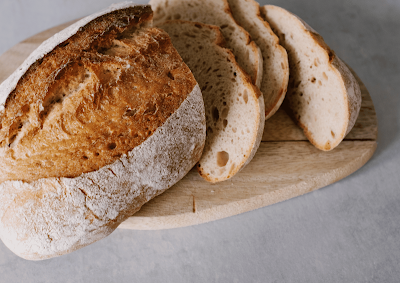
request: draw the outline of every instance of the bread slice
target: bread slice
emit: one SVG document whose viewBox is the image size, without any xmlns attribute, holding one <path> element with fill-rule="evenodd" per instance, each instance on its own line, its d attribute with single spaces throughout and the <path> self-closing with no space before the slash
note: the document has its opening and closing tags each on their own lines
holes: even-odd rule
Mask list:
<svg viewBox="0 0 400 283">
<path fill-rule="evenodd" d="M 0 160 L 2 167 L 0 174 L 0 236 L 6 246 L 22 258 L 35 260 L 49 258 L 67 253 L 92 243 L 108 235 L 124 220 L 140 209 L 142 205 L 180 180 L 199 161 L 205 141 L 205 120 L 204 105 L 199 87 L 190 71 L 174 48 L 167 33 L 157 28 L 151 27 L 152 13 L 150 6 L 137 6 L 131 3 L 122 3 L 83 19 L 43 43 L 0 88 L 1 105 Z"/>
<path fill-rule="evenodd" d="M 351 130 L 356 121 L 361 105 L 361 92 L 358 83 L 347 67 L 327 45 L 319 34 L 298 17 L 282 8 L 268 5 L 262 8 L 264 16 L 280 39 L 280 43 L 286 48 L 289 57 L 290 77 L 287 98 L 285 103 L 294 119 L 303 130 L 310 142 L 318 148 L 326 151 L 335 148 Z"/>
<path fill-rule="evenodd" d="M 169 34 L 174 45 L 186 63 L 192 71 L 201 88 L 205 105 L 207 132 L 206 142 L 202 156 L 197 166 L 198 171 L 203 178 L 211 182 L 223 181 L 232 177 L 251 160 L 260 144 L 264 126 L 264 106 L 263 97 L 257 88 L 252 84 L 250 79 L 237 64 L 231 51 L 223 47 L 223 37 L 218 27 L 199 23 L 176 20 L 159 25 L 163 29 Z"/>
<path fill-rule="evenodd" d="M 240 25 L 247 30 L 256 44 L 260 47 L 263 58 L 263 74 L 260 89 L 264 96 L 265 108 L 265 118 L 268 119 L 279 109 L 285 97 L 289 78 L 289 65 L 286 51 L 279 43 L 279 39 L 271 29 L 269 25 L 261 16 L 259 4 L 253 0 L 228 0 L 233 16 Z"/>
<path fill-rule="evenodd" d="M 151 0 L 149 3 L 152 7 L 154 11 L 154 23 L 157 24 L 170 20 L 183 20 L 199 22 L 207 24 L 219 26 L 226 41 L 227 48 L 231 49 L 236 58 L 238 63 L 247 73 L 252 79 L 253 84 L 260 88 L 263 71 L 262 55 L 257 45 L 251 40 L 250 36 L 242 27 L 237 24 L 232 15 L 227 0 Z"/>
</svg>

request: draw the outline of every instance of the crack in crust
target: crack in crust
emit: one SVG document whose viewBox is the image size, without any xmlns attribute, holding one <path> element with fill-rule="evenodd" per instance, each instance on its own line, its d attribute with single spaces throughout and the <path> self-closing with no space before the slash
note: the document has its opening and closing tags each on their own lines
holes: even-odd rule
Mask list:
<svg viewBox="0 0 400 283">
<path fill-rule="evenodd" d="M 137 7 L 130 7 L 125 12 L 116 11 L 91 22 L 81 29 L 78 33 L 59 45 L 44 57 L 33 64 L 20 80 L 15 89 L 6 100 L 5 108 L 0 118 L 0 160 L 5 166 L 0 175 L 0 182 L 11 180 L 31 181 L 47 177 L 76 177 L 83 173 L 94 171 L 115 161 L 151 136 L 181 104 L 196 84 L 189 70 L 173 47 L 167 34 L 161 30 L 147 26 L 152 16 L 150 7 L 139 11 Z"/>
</svg>

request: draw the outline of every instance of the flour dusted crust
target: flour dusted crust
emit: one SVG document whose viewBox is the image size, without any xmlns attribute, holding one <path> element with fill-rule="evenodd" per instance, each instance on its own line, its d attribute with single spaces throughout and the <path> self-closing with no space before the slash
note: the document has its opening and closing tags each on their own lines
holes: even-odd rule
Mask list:
<svg viewBox="0 0 400 283">
<path fill-rule="evenodd" d="M 157 131 L 144 142 L 117 161 L 96 171 L 84 174 L 75 178 L 46 178 L 28 183 L 20 181 L 7 181 L 0 184 L 0 236 L 6 246 L 18 255 L 26 259 L 35 260 L 44 259 L 68 253 L 106 237 L 124 220 L 140 209 L 143 204 L 161 193 L 186 175 L 201 156 L 205 135 L 204 109 L 200 90 L 197 85 L 181 106 Z"/>
<path fill-rule="evenodd" d="M 289 86 L 285 104 L 291 116 L 303 130 L 306 136 L 314 146 L 325 151 L 334 149 L 350 131 L 354 125 L 361 107 L 361 92 L 358 83 L 348 68 L 329 47 L 318 33 L 297 16 L 277 6 L 267 5 L 262 8 L 264 16 L 280 39 L 281 44 L 287 49 L 289 58 L 290 72 Z"/>
<path fill-rule="evenodd" d="M 103 238 L 108 235 L 124 220 L 140 209 L 142 205 L 167 189 L 182 178 L 195 164 L 200 158 L 205 143 L 205 122 L 204 105 L 200 89 L 190 71 L 172 46 L 165 32 L 151 27 L 151 10 L 149 6 L 139 6 L 129 3 L 123 3 L 83 20 L 46 41 L 0 88 L 4 100 L 2 114 L 3 130 L 13 118 L 6 113 L 12 113 L 11 106 L 20 107 L 17 102 L 21 97 L 16 95 L 33 68 L 37 67 L 37 60 L 45 62 L 50 55 L 44 55 L 67 44 L 73 46 L 75 42 L 69 40 L 91 28 L 101 33 L 95 38 L 101 43 L 103 36 L 106 40 L 109 36 L 102 28 L 115 21 L 120 25 L 116 29 L 126 26 L 135 34 L 134 38 L 121 36 L 101 55 L 86 54 L 89 63 L 109 64 L 109 59 L 119 69 L 130 69 L 129 64 L 140 62 L 140 55 L 135 62 L 126 63 L 129 58 L 121 56 L 127 50 L 132 51 L 136 46 L 140 52 L 144 50 L 148 56 L 156 56 L 150 51 L 159 48 L 166 53 L 160 57 L 152 57 L 159 66 L 147 65 L 155 81 L 150 85 L 132 85 L 132 95 L 138 86 L 146 98 L 146 89 L 157 97 L 165 92 L 165 104 L 143 104 L 140 109 L 125 109 L 124 116 L 120 123 L 126 123 L 128 118 L 140 113 L 149 119 L 159 114 L 158 123 L 153 131 L 146 131 L 143 139 L 131 148 L 120 153 L 95 170 L 84 170 L 71 176 L 59 172 L 54 175 L 48 170 L 37 175 L 21 172 L 20 179 L 11 174 L 3 176 L 0 188 L 0 236 L 6 246 L 18 255 L 26 259 L 37 260 L 49 258 L 71 252 Z M 18 145 L 23 139 L 18 136 L 11 143 L 3 141 L 2 158 L 11 150 L 17 151 Z M 119 83 L 110 89 L 110 95 L 131 81 L 119 81 L 119 72 L 114 77 Z M 164 86 L 157 94 L 151 91 L 157 81 Z M 67 76 L 73 81 L 75 77 L 73 67 L 70 75 L 67 70 L 60 80 Z M 119 141 L 119 134 L 109 149 L 113 151 Z M 49 119 L 60 113 L 53 106 Z M 111 112 L 111 121 L 120 119 Z M 137 26 L 128 25 L 130 18 Z M 20 114 L 13 119 L 19 119 L 24 114 Z M 102 55 L 114 55 L 114 59 Z M 72 93 L 80 98 L 77 91 Z M 91 138 L 90 134 L 81 139 Z M 53 162 L 49 157 L 45 162 Z M 148 117 L 146 110 L 153 115 Z M 134 13 L 133 17 L 128 16 L 129 13 Z M 10 90 L 10 96 L 4 94 Z M 83 128 L 78 122 L 77 128 Z M 90 93 L 83 93 L 91 98 Z M 6 139 L 10 139 L 5 131 Z M 61 138 L 56 136 L 55 142 Z M 138 14 L 144 17 L 136 18 Z M 19 113 L 26 109 L 22 107 Z M 91 22 L 94 18 L 96 25 Z M 47 104 L 44 98 L 43 105 Z"/>
</svg>

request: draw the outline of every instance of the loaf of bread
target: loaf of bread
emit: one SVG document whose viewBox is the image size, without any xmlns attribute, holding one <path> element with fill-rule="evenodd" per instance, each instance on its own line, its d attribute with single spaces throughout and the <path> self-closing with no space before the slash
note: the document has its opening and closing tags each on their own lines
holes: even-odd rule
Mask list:
<svg viewBox="0 0 400 283">
<path fill-rule="evenodd" d="M 263 74 L 260 86 L 260 89 L 264 96 L 265 110 L 265 120 L 269 119 L 279 108 L 284 100 L 287 89 L 289 77 L 289 68 L 288 57 L 286 51 L 279 43 L 279 39 L 271 29 L 268 23 L 262 17 L 259 4 L 254 0 L 228 0 L 233 16 L 240 25 L 248 31 L 254 41 L 261 50 L 263 58 Z"/>
<path fill-rule="evenodd" d="M 195 165 L 201 156 L 205 141 L 205 114 L 201 91 L 194 77 L 173 46 L 167 33 L 152 26 L 152 11 L 150 6 L 135 5 L 131 3 L 121 3 L 101 12 L 83 19 L 44 42 L 0 87 L 0 162 L 2 166 L 0 173 L 0 238 L 13 252 L 26 259 L 37 260 L 65 254 L 92 243 L 107 236 L 124 220 L 140 209 L 142 205 L 176 183 Z"/>
<path fill-rule="evenodd" d="M 326 151 L 335 148 L 351 130 L 355 123 L 361 106 L 361 92 L 358 83 L 348 68 L 328 46 L 317 32 L 295 15 L 279 7 L 268 5 L 262 8 L 262 13 L 280 39 L 280 43 L 285 47 L 288 53 L 290 70 L 290 77 L 288 91 L 286 96 L 285 105 L 292 117 L 303 130 L 310 142 L 318 148 Z"/>
<path fill-rule="evenodd" d="M 223 35 L 226 41 L 226 47 L 231 49 L 236 58 L 239 65 L 251 77 L 253 84 L 260 88 L 263 71 L 263 64 L 261 51 L 251 38 L 247 31 L 236 23 L 230 10 L 227 0 L 150 0 L 150 4 L 154 11 L 154 22 L 156 25 L 170 20 L 182 20 L 198 22 L 213 25 L 220 27 Z"/>
<path fill-rule="evenodd" d="M 264 104 L 263 97 L 257 87 L 252 84 L 251 79 L 238 65 L 232 52 L 224 47 L 224 38 L 219 28 L 215 26 L 179 20 L 165 22 L 158 26 L 169 34 L 173 44 L 193 73 L 201 88 L 205 105 L 207 132 L 206 142 L 202 157 L 196 167 L 201 176 L 208 181 L 213 182 L 223 181 L 232 177 L 242 169 L 254 156 L 260 144 L 264 127 Z"/>
</svg>

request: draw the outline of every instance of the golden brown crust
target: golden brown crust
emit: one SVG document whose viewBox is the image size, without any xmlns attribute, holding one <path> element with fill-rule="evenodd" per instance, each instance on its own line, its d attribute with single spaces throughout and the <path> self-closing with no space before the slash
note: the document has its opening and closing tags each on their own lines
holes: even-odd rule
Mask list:
<svg viewBox="0 0 400 283">
<path fill-rule="evenodd" d="M 150 6 L 136 6 L 110 13 L 96 19 L 80 29 L 74 36 L 59 45 L 51 52 L 30 67 L 8 98 L 1 119 L 0 139 L 1 143 L 0 158 L 4 168 L 0 174 L 0 182 L 8 180 L 18 180 L 31 181 L 47 177 L 75 177 L 83 173 L 90 172 L 112 163 L 148 138 L 180 105 L 195 86 L 196 81 L 173 47 L 167 34 L 157 28 L 146 28 L 145 32 L 135 32 L 136 28 L 149 20 L 152 16 Z"/>
</svg>

